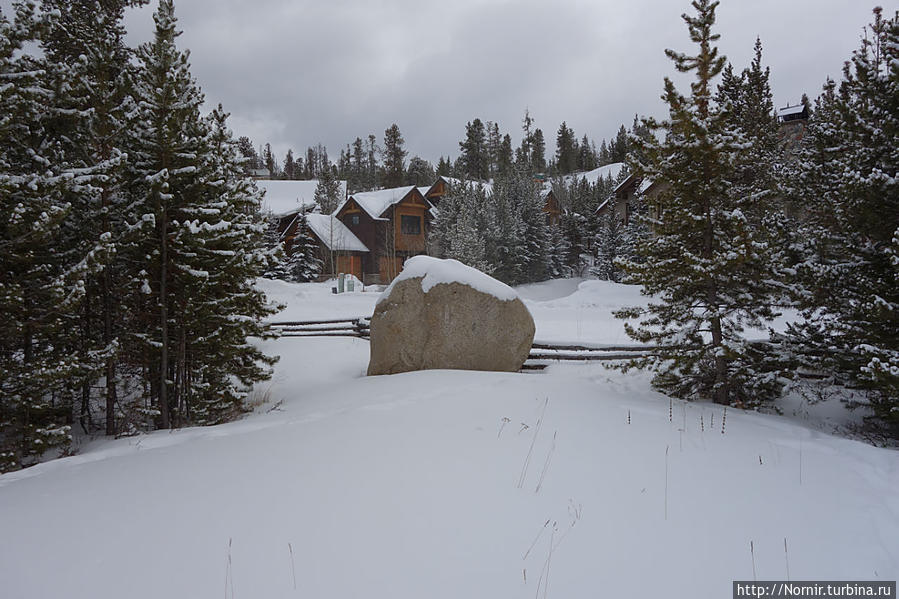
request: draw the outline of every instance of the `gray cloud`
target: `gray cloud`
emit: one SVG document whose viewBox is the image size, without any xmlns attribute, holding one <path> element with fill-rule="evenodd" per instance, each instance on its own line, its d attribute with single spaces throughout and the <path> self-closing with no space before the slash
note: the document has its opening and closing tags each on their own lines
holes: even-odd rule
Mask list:
<svg viewBox="0 0 899 599">
<path fill-rule="evenodd" d="M 457 155 L 466 122 L 476 117 L 496 122 L 517 141 L 525 107 L 544 131 L 551 152 L 557 128 L 563 119 L 581 136 L 585 133 L 597 141 L 614 136 L 620 124 L 630 124 L 635 114 L 665 116 L 660 96 L 663 76 L 670 76 L 684 89 L 688 81 L 676 75 L 663 50 L 693 51 L 680 13 L 692 10 L 687 0 L 521 0 L 457 0 L 451 3 L 428 0 L 254 0 L 182 0 L 176 4 L 183 48 L 190 48 L 192 68 L 211 106 L 221 102 L 232 115 L 231 125 L 237 135 L 246 135 L 258 143 L 271 142 L 281 158 L 289 146 L 297 153 L 318 142 L 326 144 L 333 159 L 353 138 L 373 133 L 381 140 L 384 130 L 395 121 L 401 128 L 409 151 L 435 161 L 440 155 Z M 761 37 L 777 104 L 796 103 L 804 91 L 814 98 L 827 76 L 838 78 L 842 64 L 856 47 L 864 25 L 870 21 L 872 4 L 851 0 L 724 0 L 718 10 L 719 49 L 740 69 L 748 64 L 756 36 Z M 128 14 L 129 41 L 135 45 L 151 38 L 153 5 Z"/>
</svg>

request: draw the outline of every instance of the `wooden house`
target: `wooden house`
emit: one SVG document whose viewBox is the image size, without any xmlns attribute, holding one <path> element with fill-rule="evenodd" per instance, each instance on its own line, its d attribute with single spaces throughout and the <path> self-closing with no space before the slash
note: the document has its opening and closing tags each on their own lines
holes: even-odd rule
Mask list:
<svg viewBox="0 0 899 599">
<path fill-rule="evenodd" d="M 460 184 L 461 180 L 452 177 L 440 176 L 434 184 L 429 187 L 427 191 L 422 195 L 430 202 L 433 207 L 438 207 L 441 200 L 449 191 L 452 186 Z"/>
<path fill-rule="evenodd" d="M 546 220 L 547 224 L 554 226 L 558 225 L 560 221 L 562 212 L 561 205 L 551 188 L 542 192 L 544 201 L 542 210 L 546 216 Z"/>
<path fill-rule="evenodd" d="M 788 106 L 783 108 L 777 109 L 777 115 L 779 123 L 779 138 L 781 142 L 788 151 L 793 151 L 797 150 L 801 141 L 805 135 L 807 129 L 809 117 L 808 108 L 801 104 L 796 106 Z"/>
<path fill-rule="evenodd" d="M 663 189 L 663 185 L 650 181 L 638 178 L 634 175 L 630 175 L 616 187 L 613 193 L 615 199 L 614 208 L 616 217 L 622 224 L 627 225 L 637 207 L 638 202 L 641 196 L 648 202 L 650 211 L 653 211 L 653 201 Z M 611 208 L 610 198 L 600 204 L 596 211 L 597 219 L 604 219 Z"/>
<path fill-rule="evenodd" d="M 337 210 L 334 214 L 370 252 L 360 254 L 360 263 L 352 265 L 358 271 L 347 271 L 361 274 L 360 278 L 366 284 L 386 284 L 393 280 L 402 269 L 403 264 L 407 258 L 427 252 L 427 232 L 430 222 L 432 206 L 417 186 L 404 187 L 352 194 Z"/>
</svg>

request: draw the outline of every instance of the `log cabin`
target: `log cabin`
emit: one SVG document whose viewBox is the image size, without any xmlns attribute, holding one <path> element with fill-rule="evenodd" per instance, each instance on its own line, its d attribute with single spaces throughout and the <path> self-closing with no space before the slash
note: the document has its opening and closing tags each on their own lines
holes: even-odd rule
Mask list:
<svg viewBox="0 0 899 599">
<path fill-rule="evenodd" d="M 334 214 L 369 251 L 359 255 L 359 262 L 351 264 L 352 270 L 342 271 L 352 273 L 366 284 L 388 284 L 399 274 L 406 259 L 415 255 L 427 253 L 427 234 L 430 224 L 432 206 L 416 185 L 375 191 L 357 193 L 349 196 Z"/>
</svg>

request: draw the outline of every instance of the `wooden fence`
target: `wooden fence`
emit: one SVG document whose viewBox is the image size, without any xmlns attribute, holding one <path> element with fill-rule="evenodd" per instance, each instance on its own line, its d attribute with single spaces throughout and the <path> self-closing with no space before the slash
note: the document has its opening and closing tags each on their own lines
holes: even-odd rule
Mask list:
<svg viewBox="0 0 899 599">
<path fill-rule="evenodd" d="M 645 354 L 652 347 L 643 345 L 587 345 L 553 344 L 541 342 L 534 342 L 529 357 L 522 370 L 541 370 L 552 362 L 569 361 L 602 361 L 631 359 Z M 360 318 L 308 321 L 293 321 L 273 322 L 269 325 L 283 337 L 355 337 L 368 340 L 370 336 L 370 318 Z"/>
</svg>

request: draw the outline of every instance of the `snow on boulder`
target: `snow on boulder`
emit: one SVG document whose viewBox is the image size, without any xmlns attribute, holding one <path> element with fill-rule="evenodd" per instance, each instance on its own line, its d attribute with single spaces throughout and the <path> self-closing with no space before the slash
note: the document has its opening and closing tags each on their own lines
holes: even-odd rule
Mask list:
<svg viewBox="0 0 899 599">
<path fill-rule="evenodd" d="M 404 269 L 379 298 L 371 322 L 371 355 L 368 370 L 369 375 L 391 374 L 426 369 L 457 369 L 491 371 L 518 371 L 528 356 L 535 333 L 535 325 L 531 314 L 513 289 L 481 272 L 454 260 L 443 260 L 425 256 L 417 256 L 406 261 Z"/>
</svg>

